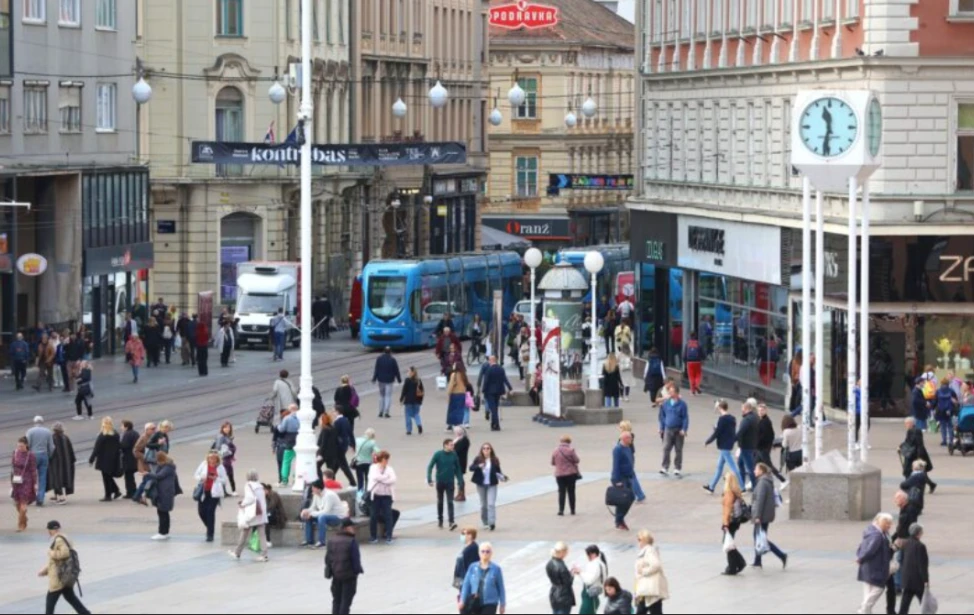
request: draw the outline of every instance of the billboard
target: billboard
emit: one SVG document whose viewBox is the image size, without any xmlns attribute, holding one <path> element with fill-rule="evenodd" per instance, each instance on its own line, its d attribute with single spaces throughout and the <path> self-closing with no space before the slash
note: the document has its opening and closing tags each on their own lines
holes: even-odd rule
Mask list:
<svg viewBox="0 0 974 615">
<path fill-rule="evenodd" d="M 584 305 L 580 302 L 574 301 L 546 300 L 544 304 L 544 319 L 556 319 L 560 325 L 560 368 L 561 388 L 567 390 L 581 390 L 582 386 L 583 349 L 582 328 Z"/>
</svg>

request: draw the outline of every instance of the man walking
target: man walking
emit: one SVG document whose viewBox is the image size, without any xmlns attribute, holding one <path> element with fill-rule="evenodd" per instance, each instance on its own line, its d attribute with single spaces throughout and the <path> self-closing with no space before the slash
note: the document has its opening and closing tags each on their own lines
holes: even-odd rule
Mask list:
<svg viewBox="0 0 974 615">
<path fill-rule="evenodd" d="M 335 533 L 328 541 L 325 559 L 325 579 L 331 579 L 331 591 L 333 600 L 332 613 L 338 615 L 345 615 L 350 613 L 351 605 L 357 590 L 357 583 L 359 575 L 365 574 L 362 566 L 360 548 L 355 536 L 355 525 L 351 519 L 344 519 L 340 525 L 340 531 Z"/>
<path fill-rule="evenodd" d="M 208 376 L 208 352 L 210 341 L 210 332 L 209 323 L 205 322 L 197 322 L 195 329 L 196 352 L 197 358 L 196 362 L 199 376 Z"/>
<path fill-rule="evenodd" d="M 33 420 L 34 426 L 26 432 L 29 450 L 34 454 L 36 461 L 38 485 L 36 503 L 39 507 L 43 507 L 47 488 L 47 480 L 50 461 L 55 451 L 53 436 L 51 430 L 44 426 L 44 418 L 36 415 Z"/>
<path fill-rule="evenodd" d="M 452 439 L 445 439 L 443 443 L 443 448 L 432 456 L 427 468 L 427 481 L 430 487 L 436 487 L 437 497 L 438 526 L 441 530 L 444 526 L 443 510 L 444 496 L 447 502 L 449 525 L 449 531 L 453 531 L 457 528 L 454 515 L 454 490 L 455 484 L 460 492 L 464 491 L 463 469 L 454 450 L 454 443 Z M 433 474 L 434 468 L 436 472 L 436 478 L 434 483 Z"/>
<path fill-rule="evenodd" d="M 325 321 L 322 297 L 319 295 L 316 296 L 312 305 L 312 314 L 315 329 L 314 338 L 319 340 L 324 339 L 327 328 L 327 322 Z"/>
<path fill-rule="evenodd" d="M 291 324 L 284 313 L 284 308 L 279 308 L 278 313 L 270 320 L 270 327 L 273 339 L 274 354 L 273 361 L 284 360 L 284 350 L 286 342 L 286 335 Z"/>
<path fill-rule="evenodd" d="M 611 484 L 632 491 L 635 478 L 634 457 L 632 447 L 632 432 L 623 432 L 613 451 L 612 461 Z M 616 528 L 625 531 L 630 530 L 624 520 L 631 507 L 633 498 L 629 498 L 629 503 L 616 506 L 615 518 Z"/>
<path fill-rule="evenodd" d="M 181 340 L 180 353 L 183 366 L 196 364 L 195 348 L 196 320 L 197 316 L 194 314 L 191 320 L 186 313 L 182 313 L 176 327 Z"/>
<path fill-rule="evenodd" d="M 703 350 L 699 343 L 696 332 L 691 332 L 684 353 L 684 358 L 687 368 L 687 374 L 690 386 L 691 394 L 701 394 Z"/>
<path fill-rule="evenodd" d="M 70 392 L 70 383 L 76 381 L 80 374 L 82 361 L 83 361 L 86 348 L 84 341 L 81 336 L 74 333 L 68 335 L 65 351 L 65 356 L 67 364 L 68 378 L 65 382 L 65 391 Z"/>
<path fill-rule="evenodd" d="M 27 376 L 27 366 L 30 359 L 30 347 L 24 339 L 23 333 L 18 332 L 15 341 L 11 344 L 10 353 L 17 391 L 23 389 Z"/>
<path fill-rule="evenodd" d="M 858 579 L 863 586 L 863 602 L 857 613 L 862 614 L 870 614 L 875 604 L 885 593 L 890 572 L 890 562 L 892 558 L 892 549 L 888 534 L 893 526 L 893 519 L 891 515 L 881 512 L 864 532 L 862 541 L 857 551 Z"/>
<path fill-rule="evenodd" d="M 755 472 L 756 458 L 759 430 L 759 423 L 755 412 L 758 402 L 753 398 L 748 398 L 742 406 L 742 419 L 736 437 L 740 452 L 738 464 L 739 475 L 746 479 L 750 477 L 751 485 L 750 489 L 754 488 L 757 483 Z M 741 486 L 744 491 L 748 490 L 747 483 L 742 481 Z"/>
<path fill-rule="evenodd" d="M 712 495 L 723 475 L 725 465 L 730 467 L 737 477 L 739 485 L 745 484 L 732 453 L 735 444 L 736 430 L 736 418 L 729 411 L 729 405 L 725 400 L 721 400 L 716 404 L 720 414 L 713 433 L 706 442 L 706 446 L 716 441 L 719 454 L 719 458 L 716 472 L 712 481 L 702 487 Z"/>
<path fill-rule="evenodd" d="M 774 464 L 771 457 L 771 453 L 774 447 L 775 436 L 776 436 L 773 424 L 767 412 L 767 407 L 764 403 L 757 404 L 758 428 L 758 435 L 757 446 L 755 456 L 756 463 L 763 463 L 769 467 L 774 477 L 783 483 L 782 488 L 787 485 L 787 480 L 777 469 Z"/>
<path fill-rule="evenodd" d="M 56 349 L 54 344 L 45 332 L 42 336 L 37 348 L 37 362 L 38 374 L 33 388 L 39 393 L 44 382 L 47 383 L 49 391 L 53 391 L 53 372 L 56 354 Z"/>
<path fill-rule="evenodd" d="M 391 348 L 387 346 L 381 355 L 376 359 L 372 381 L 374 383 L 378 382 L 380 398 L 379 414 L 379 418 L 390 418 L 390 410 L 392 403 L 394 382 L 402 383 L 399 366 L 397 361 L 392 355 Z"/>
<path fill-rule="evenodd" d="M 81 571 L 76 567 L 77 562 L 74 558 L 72 546 L 60 532 L 61 526 L 58 521 L 52 520 L 46 525 L 49 536 L 52 540 L 48 553 L 48 564 L 38 572 L 38 577 L 48 577 L 49 587 L 46 599 L 46 614 L 53 615 L 58 601 L 62 597 L 75 609 L 76 613 L 84 615 L 90 613 L 74 593 L 74 586 L 78 580 L 76 575 Z"/>
<path fill-rule="evenodd" d="M 674 475 L 678 478 L 682 478 L 683 448 L 689 425 L 689 415 L 687 405 L 680 397 L 678 385 L 672 384 L 670 391 L 670 398 L 662 404 L 659 413 L 659 430 L 660 436 L 664 443 L 662 466 L 660 472 L 664 477 L 669 475 L 671 453 L 675 446 L 676 452 L 674 463 L 675 467 Z"/>
<path fill-rule="evenodd" d="M 483 383 L 483 393 L 487 407 L 490 413 L 491 427 L 491 431 L 500 431 L 500 424 L 499 407 L 500 397 L 512 390 L 512 387 L 508 379 L 505 371 L 503 367 L 497 364 L 497 357 L 493 355 L 489 357 L 489 366 L 484 376 Z"/>
</svg>

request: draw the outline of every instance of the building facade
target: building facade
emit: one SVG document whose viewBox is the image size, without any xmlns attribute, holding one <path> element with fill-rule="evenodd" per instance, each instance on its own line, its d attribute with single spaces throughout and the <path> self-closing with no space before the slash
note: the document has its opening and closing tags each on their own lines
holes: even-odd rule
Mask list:
<svg viewBox="0 0 974 615">
<path fill-rule="evenodd" d="M 353 2 L 352 73 L 352 121 L 354 140 L 367 143 L 393 143 L 458 141 L 467 145 L 466 165 L 378 167 L 360 187 L 356 205 L 362 216 L 363 247 L 359 267 L 370 259 L 473 251 L 481 245 L 478 230 L 487 170 L 487 137 L 485 128 L 487 97 L 487 0 L 361 0 Z M 427 95 L 438 81 L 449 91 L 448 103 L 441 108 L 433 108 Z M 394 116 L 393 107 L 399 99 L 406 105 L 403 117 Z"/>
<path fill-rule="evenodd" d="M 250 2 L 235 0 L 208 2 L 142 0 L 138 51 L 153 89 L 152 99 L 140 108 L 140 157 L 152 164 L 152 234 L 158 250 L 153 294 L 184 311 L 195 311 L 198 292 L 213 291 L 218 304 L 233 306 L 236 299 L 236 264 L 249 260 L 294 261 L 299 260 L 299 166 L 219 165 L 191 165 L 191 141 L 282 142 L 293 137 L 301 91 L 289 86 L 285 103 L 274 105 L 267 92 L 277 78 L 287 86 L 294 64 L 300 64 L 300 0 Z M 314 293 L 328 293 L 340 315 L 348 301 L 360 215 L 352 193 L 362 175 L 342 167 L 315 167 L 313 181 Z M 351 136 L 350 8 L 348 0 L 318 0 L 314 1 L 312 82 L 314 103 L 312 134 L 315 143 L 348 143 Z"/>
<path fill-rule="evenodd" d="M 7 344 L 16 331 L 40 322 L 64 328 L 84 322 L 94 328 L 95 354 L 114 350 L 116 317 L 145 292 L 146 271 L 152 267 L 153 251 L 148 232 L 148 170 L 137 159 L 136 110 L 130 91 L 135 79 L 136 3 L 130 2 L 66 0 L 62 2 L 0 2 L 0 290 L 0 343 Z M 18 272 L 16 262 L 20 256 L 39 254 L 48 264 L 37 276 Z M 4 206 L 4 202 L 29 203 L 31 208 Z M 127 260 L 122 257 L 134 252 L 142 257 Z"/>
<path fill-rule="evenodd" d="M 489 203 L 484 224 L 533 241 L 548 251 L 570 245 L 588 245 L 618 242 L 627 236 L 626 191 L 562 190 L 557 196 L 549 195 L 549 174 L 632 175 L 633 169 L 635 29 L 633 25 L 593 0 L 568 0 L 548 3 L 559 8 L 558 23 L 546 27 L 511 29 L 491 25 L 490 77 L 493 108 L 501 111 L 501 123 L 491 128 Z M 507 94 L 516 82 L 527 93 L 523 105 L 511 108 Z M 594 117 L 585 117 L 580 108 L 589 97 L 598 105 Z M 577 123 L 569 128 L 565 118 L 571 112 Z M 510 4 L 503 0 L 493 0 L 491 6 Z"/>
<path fill-rule="evenodd" d="M 630 200 L 633 227 L 644 229 L 631 241 L 640 280 L 640 349 L 663 348 L 671 366 L 678 368 L 681 345 L 691 330 L 699 331 L 707 353 L 706 372 L 713 383 L 782 403 L 788 386 L 787 365 L 801 338 L 801 180 L 791 167 L 792 100 L 801 89 L 872 89 L 883 105 L 882 165 L 869 182 L 872 200 L 870 365 L 871 402 L 877 415 L 907 414 L 909 383 L 929 363 L 941 377 L 950 369 L 967 380 L 974 357 L 974 311 L 968 306 L 974 290 L 963 266 L 973 249 L 969 220 L 974 214 L 971 171 L 974 160 L 974 70 L 965 59 L 974 44 L 974 7 L 954 0 L 746 0 L 642 0 L 638 5 L 640 91 L 637 195 Z M 826 406 L 844 407 L 848 197 L 826 193 L 826 355 L 815 363 L 825 382 Z"/>
</svg>

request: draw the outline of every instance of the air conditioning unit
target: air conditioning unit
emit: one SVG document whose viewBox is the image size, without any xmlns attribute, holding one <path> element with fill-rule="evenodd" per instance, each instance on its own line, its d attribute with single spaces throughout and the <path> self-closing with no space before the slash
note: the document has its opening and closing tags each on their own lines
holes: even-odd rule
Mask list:
<svg viewBox="0 0 974 615">
<path fill-rule="evenodd" d="M 293 62 L 289 64 L 289 71 L 287 77 L 287 87 L 291 89 L 299 89 L 302 82 L 302 66 L 300 62 Z"/>
</svg>

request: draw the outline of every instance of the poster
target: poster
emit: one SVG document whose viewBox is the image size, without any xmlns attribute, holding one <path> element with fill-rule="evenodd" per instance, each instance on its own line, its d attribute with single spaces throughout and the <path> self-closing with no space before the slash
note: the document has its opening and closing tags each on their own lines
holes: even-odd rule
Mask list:
<svg viewBox="0 0 974 615">
<path fill-rule="evenodd" d="M 541 355 L 542 359 L 542 411 L 544 415 L 553 417 L 561 418 L 561 330 L 559 326 L 559 320 L 555 318 L 543 318 Z"/>
<path fill-rule="evenodd" d="M 544 300 L 544 317 L 555 319 L 560 323 L 561 364 L 560 369 L 562 390 L 582 390 L 583 349 L 582 329 L 584 305 L 579 301 Z"/>
<path fill-rule="evenodd" d="M 237 265 L 250 260 L 250 246 L 222 246 L 220 250 L 221 254 L 220 275 L 220 281 L 221 303 L 228 304 L 232 304 L 236 302 L 237 294 Z"/>
<path fill-rule="evenodd" d="M 213 313 L 214 295 L 213 291 L 198 292 L 198 303 L 197 308 L 198 322 L 206 324 L 210 329 L 212 339 L 213 325 Z"/>
</svg>

